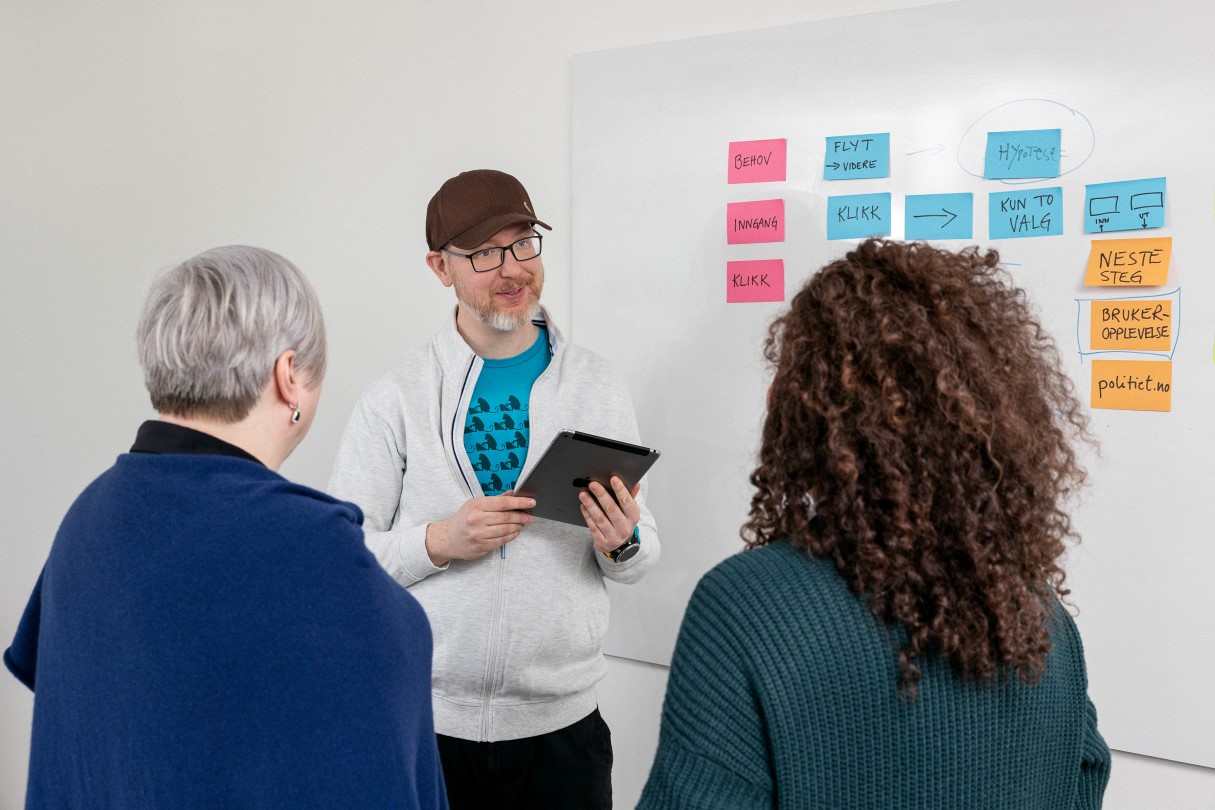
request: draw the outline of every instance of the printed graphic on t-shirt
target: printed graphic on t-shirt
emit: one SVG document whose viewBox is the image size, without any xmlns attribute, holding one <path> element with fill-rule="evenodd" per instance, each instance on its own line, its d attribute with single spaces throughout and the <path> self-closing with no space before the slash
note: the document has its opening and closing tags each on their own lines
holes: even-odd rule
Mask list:
<svg viewBox="0 0 1215 810">
<path fill-rule="evenodd" d="M 532 385 L 548 365 L 550 357 L 547 332 L 542 329 L 535 343 L 521 355 L 503 360 L 485 360 L 470 401 L 464 432 L 464 443 L 470 462 L 485 495 L 497 495 L 514 489 L 527 456 L 530 433 L 529 405 Z"/>
</svg>

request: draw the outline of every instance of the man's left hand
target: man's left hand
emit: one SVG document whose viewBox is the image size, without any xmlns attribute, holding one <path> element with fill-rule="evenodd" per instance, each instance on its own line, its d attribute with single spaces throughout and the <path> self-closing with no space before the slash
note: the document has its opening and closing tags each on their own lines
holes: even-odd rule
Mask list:
<svg viewBox="0 0 1215 810">
<path fill-rule="evenodd" d="M 587 490 L 580 494 L 581 514 L 591 532 L 594 546 L 598 552 L 608 553 L 620 547 L 631 537 L 640 517 L 640 508 L 635 499 L 640 489 L 640 482 L 630 492 L 619 478 L 614 475 L 610 481 L 612 493 L 598 482 L 591 482 Z"/>
</svg>

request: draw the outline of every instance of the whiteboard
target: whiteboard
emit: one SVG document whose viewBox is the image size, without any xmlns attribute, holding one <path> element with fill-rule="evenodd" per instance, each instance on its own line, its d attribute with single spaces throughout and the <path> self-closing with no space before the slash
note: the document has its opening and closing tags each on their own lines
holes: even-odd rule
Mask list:
<svg viewBox="0 0 1215 810">
<path fill-rule="evenodd" d="M 1079 4 L 1025 0 L 1014 5 L 973 1 L 589 54 L 574 59 L 574 339 L 612 358 L 631 385 L 643 441 L 664 453 L 650 476 L 650 500 L 664 544 L 662 564 L 637 586 L 611 586 L 613 615 L 607 653 L 668 665 L 684 607 L 701 574 L 740 548 L 769 373 L 760 346 L 780 303 L 726 304 L 726 261 L 782 257 L 789 295 L 815 270 L 855 242 L 826 240 L 827 197 L 880 191 L 893 194 L 892 236 L 902 237 L 905 194 L 973 193 L 974 238 L 945 245 L 992 244 L 1033 300 L 1087 406 L 1093 357 L 1085 355 L 1078 299 L 1170 293 L 1175 303 L 1171 412 L 1091 411 L 1100 453 L 1084 455 L 1091 483 L 1073 511 L 1082 540 L 1065 561 L 1089 664 L 1090 688 L 1108 742 L 1117 749 L 1215 768 L 1215 536 L 1207 510 L 1215 490 L 1214 273 L 1209 256 L 1215 222 L 1215 158 L 1205 147 L 1215 121 L 1209 82 L 1215 58 L 1206 36 L 1215 26 L 1212 6 L 1187 2 Z M 1108 237 L 1172 236 L 1173 256 L 1167 286 L 1140 290 L 1082 287 L 1091 238 L 1082 232 L 1086 184 L 1167 177 L 1167 205 L 1163 228 Z M 1062 129 L 1061 177 L 1025 186 L 1063 189 L 1063 235 L 988 240 L 988 194 L 1017 186 L 981 178 L 986 131 L 1048 129 Z M 889 178 L 824 182 L 824 146 L 828 136 L 890 132 Z M 785 182 L 726 185 L 730 141 L 787 138 L 789 171 Z M 783 198 L 787 233 L 783 243 L 726 246 L 727 202 Z"/>
</svg>

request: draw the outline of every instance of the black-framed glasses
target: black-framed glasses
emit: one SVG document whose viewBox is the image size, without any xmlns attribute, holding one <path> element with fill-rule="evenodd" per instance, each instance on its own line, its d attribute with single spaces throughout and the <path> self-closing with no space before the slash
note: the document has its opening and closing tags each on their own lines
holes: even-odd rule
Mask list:
<svg viewBox="0 0 1215 810">
<path fill-rule="evenodd" d="M 533 234 L 522 238 L 505 247 L 492 247 L 484 248 L 468 254 L 460 253 L 441 248 L 441 252 L 465 258 L 469 260 L 475 272 L 480 273 L 491 271 L 500 267 L 505 263 L 505 251 L 509 250 L 515 259 L 520 262 L 528 261 L 537 257 L 541 254 L 542 246 L 542 237 L 538 234 Z"/>
</svg>

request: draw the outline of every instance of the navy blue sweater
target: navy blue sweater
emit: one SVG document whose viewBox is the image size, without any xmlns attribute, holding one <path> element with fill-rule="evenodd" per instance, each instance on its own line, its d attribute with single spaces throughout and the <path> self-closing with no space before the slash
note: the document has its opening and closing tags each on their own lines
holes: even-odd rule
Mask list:
<svg viewBox="0 0 1215 810">
<path fill-rule="evenodd" d="M 70 508 L 4 662 L 35 694 L 27 807 L 408 807 L 447 807 L 433 730 L 430 688 L 432 642 L 428 622 L 417 601 L 387 576 L 364 546 L 359 508 L 288 481 L 253 461 L 227 456 L 127 454 L 89 486 Z"/>
</svg>

